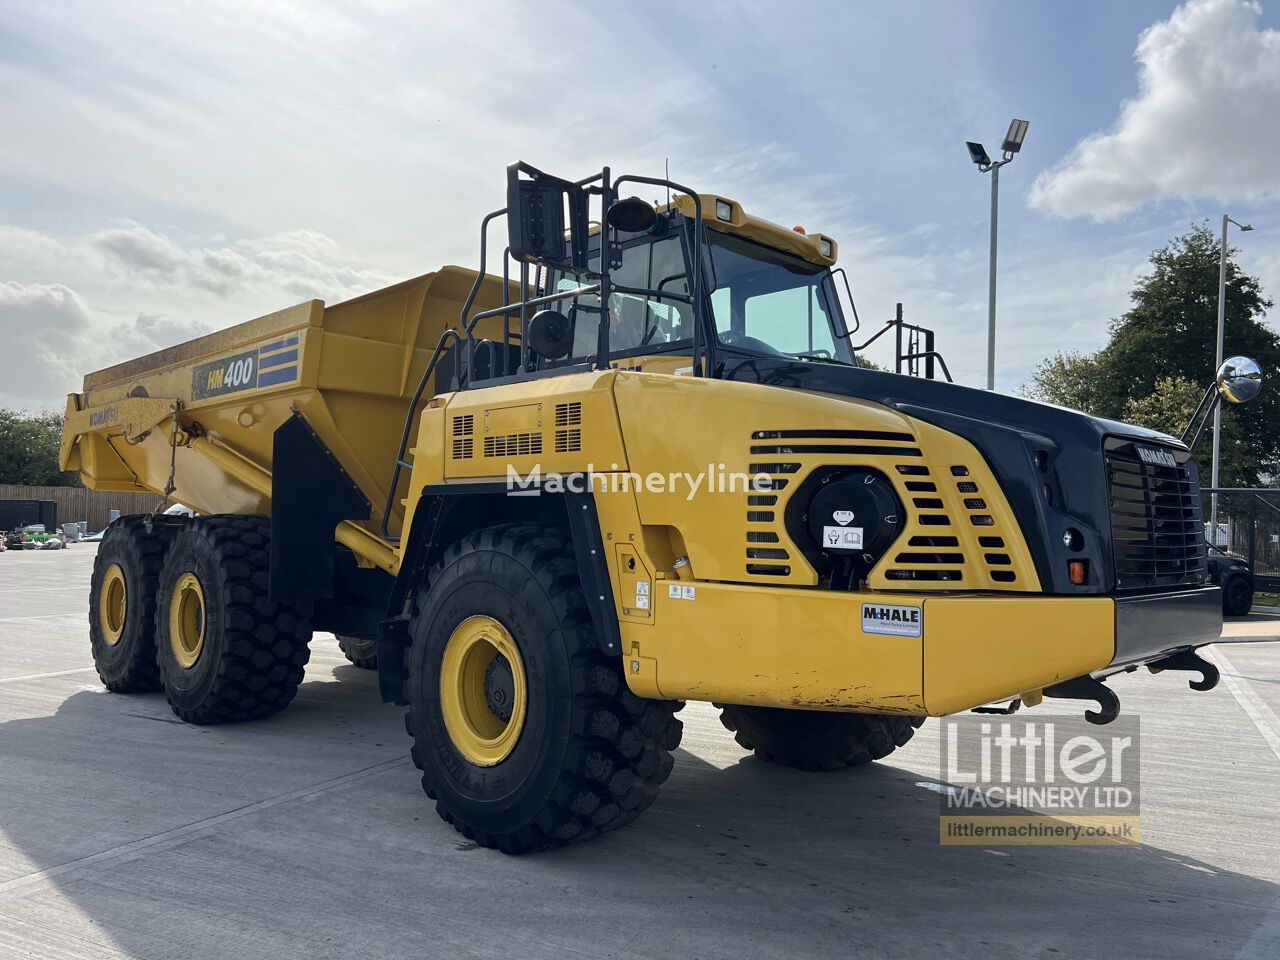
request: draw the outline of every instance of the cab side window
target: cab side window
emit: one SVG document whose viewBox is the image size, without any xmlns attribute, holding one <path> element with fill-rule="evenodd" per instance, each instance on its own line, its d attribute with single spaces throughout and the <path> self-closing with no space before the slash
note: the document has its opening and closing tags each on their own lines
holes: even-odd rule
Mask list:
<svg viewBox="0 0 1280 960">
<path fill-rule="evenodd" d="M 610 352 L 615 353 L 662 345 L 692 337 L 692 312 L 689 304 L 628 293 L 614 292 L 610 298 Z M 619 286 L 689 295 L 682 242 L 678 235 L 655 241 L 644 241 L 623 247 L 622 266 L 611 271 L 611 282 Z M 558 305 L 574 322 L 573 361 L 581 361 L 594 354 L 598 340 L 599 297 L 589 294 Z M 558 292 L 572 289 L 580 284 L 576 277 L 556 274 L 553 278 L 553 289 Z"/>
</svg>

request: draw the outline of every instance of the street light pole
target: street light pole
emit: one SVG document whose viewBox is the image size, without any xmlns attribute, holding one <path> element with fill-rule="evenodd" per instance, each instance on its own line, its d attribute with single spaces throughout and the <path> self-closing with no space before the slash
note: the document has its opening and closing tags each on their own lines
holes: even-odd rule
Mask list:
<svg viewBox="0 0 1280 960">
<path fill-rule="evenodd" d="M 999 169 L 1011 161 L 1021 148 L 1029 122 L 1014 118 L 1002 144 L 1002 159 L 992 161 L 981 144 L 976 142 L 966 142 L 970 157 L 981 173 L 992 173 L 988 307 L 988 323 L 986 385 L 988 390 L 995 390 L 995 365 L 998 213 L 998 191 Z"/>
<path fill-rule="evenodd" d="M 996 335 L 997 246 L 998 222 L 998 189 L 999 169 L 1007 160 L 991 164 L 991 196 L 988 319 L 986 388 L 990 391 L 994 390 Z"/>
<path fill-rule="evenodd" d="M 1252 225 L 1239 223 L 1224 212 L 1222 222 L 1222 234 L 1220 250 L 1220 262 L 1215 361 L 1215 373 L 1222 364 L 1224 357 L 1225 303 L 1228 230 L 1228 225 L 1233 222 L 1244 232 L 1252 231 Z M 1216 491 L 1219 485 L 1221 424 L 1221 404 L 1215 407 L 1213 435 L 1211 469 L 1211 487 L 1214 491 L 1211 495 L 1210 528 L 1210 542 L 1217 547 L 1218 519 L 1218 495 Z"/>
</svg>

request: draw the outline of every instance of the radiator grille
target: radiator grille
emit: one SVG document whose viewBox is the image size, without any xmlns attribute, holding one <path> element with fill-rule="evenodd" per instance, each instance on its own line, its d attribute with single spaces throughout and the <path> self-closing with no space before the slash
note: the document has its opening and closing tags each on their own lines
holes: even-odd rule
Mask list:
<svg viewBox="0 0 1280 960">
<path fill-rule="evenodd" d="M 889 457 L 920 458 L 922 454 L 912 433 L 885 430 L 818 429 L 814 430 L 762 430 L 751 433 L 749 474 L 769 476 L 768 489 L 755 488 L 746 498 L 746 527 L 745 573 L 755 577 L 791 577 L 794 545 L 784 546 L 779 535 L 784 525 L 782 507 L 793 477 L 806 467 L 835 463 L 873 463 L 876 458 Z"/>
<path fill-rule="evenodd" d="M 1189 455 L 1184 451 L 1113 439 L 1106 443 L 1105 456 L 1110 497 L 1112 545 L 1118 590 L 1129 590 L 1203 582 L 1206 571 L 1205 547 L 1201 515 L 1199 488 L 1188 466 Z"/>
<path fill-rule="evenodd" d="M 957 537 L 940 533 L 936 535 L 916 535 L 906 539 L 906 549 L 901 549 L 902 541 L 895 545 L 891 567 L 885 571 L 886 579 L 897 581 L 958 581 L 962 579 L 965 557 Z M 914 513 L 919 524 L 926 527 L 951 527 L 951 521 L 943 500 L 937 496 L 913 496 L 910 501 L 909 513 Z M 919 464 L 896 464 L 895 469 L 900 476 L 927 477 L 931 475 L 929 468 Z M 905 481 L 907 489 L 915 493 L 939 493 L 933 480 L 922 480 Z"/>
<path fill-rule="evenodd" d="M 809 535 L 805 506 L 824 477 L 837 477 L 847 468 L 870 468 L 887 477 L 894 486 L 906 514 L 897 539 L 873 567 L 867 582 L 877 589 L 957 590 L 972 589 L 1027 591 L 1039 585 L 1016 571 L 1029 562 L 1015 528 L 1005 529 L 1009 513 L 1003 508 L 1004 494 L 981 462 L 929 462 L 927 449 L 913 432 L 892 430 L 780 429 L 752 431 L 742 462 L 748 473 L 768 482 L 742 493 L 740 518 L 745 539 L 742 571 L 750 581 L 766 578 L 800 584 L 815 569 L 820 579 L 832 565 Z"/>
</svg>

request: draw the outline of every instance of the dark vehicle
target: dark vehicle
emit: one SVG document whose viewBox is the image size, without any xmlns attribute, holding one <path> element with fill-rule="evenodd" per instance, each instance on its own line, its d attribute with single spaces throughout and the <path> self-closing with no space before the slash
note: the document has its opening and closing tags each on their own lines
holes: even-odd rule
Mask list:
<svg viewBox="0 0 1280 960">
<path fill-rule="evenodd" d="M 1231 616 L 1243 616 L 1249 613 L 1253 603 L 1254 589 L 1253 575 L 1248 563 L 1241 559 L 1229 555 L 1208 543 L 1208 571 L 1211 582 L 1219 586 L 1222 592 L 1224 614 Z"/>
</svg>

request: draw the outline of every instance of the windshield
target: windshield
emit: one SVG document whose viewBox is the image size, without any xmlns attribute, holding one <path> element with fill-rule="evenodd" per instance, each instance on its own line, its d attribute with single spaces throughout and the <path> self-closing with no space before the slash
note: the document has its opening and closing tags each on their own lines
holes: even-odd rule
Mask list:
<svg viewBox="0 0 1280 960">
<path fill-rule="evenodd" d="M 711 279 L 715 286 L 710 298 L 717 332 L 722 343 L 757 352 L 854 363 L 847 338 L 836 338 L 833 331 L 845 329 L 828 269 L 797 257 L 730 235 L 708 230 L 708 240 L 713 266 Z"/>
</svg>

